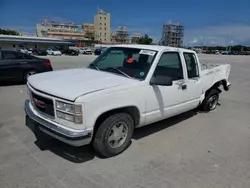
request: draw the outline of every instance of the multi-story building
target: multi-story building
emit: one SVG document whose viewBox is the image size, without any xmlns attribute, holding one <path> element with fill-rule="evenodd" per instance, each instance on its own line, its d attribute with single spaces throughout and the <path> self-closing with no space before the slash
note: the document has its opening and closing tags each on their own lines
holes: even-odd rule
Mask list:
<svg viewBox="0 0 250 188">
<path fill-rule="evenodd" d="M 114 43 L 129 43 L 129 36 L 127 27 L 123 26 L 119 26 L 116 31 L 112 33 L 111 37 L 111 41 Z"/>
<path fill-rule="evenodd" d="M 109 43 L 112 41 L 110 40 L 111 34 L 110 17 L 110 13 L 107 13 L 100 9 L 99 9 L 97 13 L 94 17 L 94 24 L 95 36 L 95 40 L 98 41 L 105 43 Z"/>
<path fill-rule="evenodd" d="M 135 44 L 139 42 L 139 40 L 141 37 L 141 33 L 134 33 L 131 37 L 131 43 Z"/>
<path fill-rule="evenodd" d="M 94 24 L 90 23 L 84 23 L 82 26 L 83 32 L 85 33 L 85 37 L 89 39 L 94 40 L 95 36 Z"/>
<path fill-rule="evenodd" d="M 167 24 L 163 25 L 162 37 L 160 43 L 162 45 L 167 46 L 178 47 L 182 47 L 183 45 L 184 30 L 184 26 L 183 26 L 178 23 L 174 24 L 170 22 Z"/>
<path fill-rule="evenodd" d="M 43 37 L 56 38 L 67 39 L 86 40 L 85 35 L 82 31 L 80 27 L 80 25 L 75 24 L 71 22 L 67 23 L 63 23 L 59 22 L 51 21 L 44 20 L 41 24 L 37 24 L 36 27 L 36 32 L 38 37 Z"/>
</svg>

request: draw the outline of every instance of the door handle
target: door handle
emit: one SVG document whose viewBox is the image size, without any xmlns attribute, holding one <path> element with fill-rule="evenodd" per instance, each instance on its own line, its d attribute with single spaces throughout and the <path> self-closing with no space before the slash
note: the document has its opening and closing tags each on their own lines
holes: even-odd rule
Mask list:
<svg viewBox="0 0 250 188">
<path fill-rule="evenodd" d="M 178 89 L 182 89 L 183 90 L 187 89 L 187 84 L 184 82 L 179 82 L 175 84 L 178 85 Z"/>
<path fill-rule="evenodd" d="M 187 89 L 187 85 L 186 84 L 182 84 L 181 87 L 182 91 L 183 90 Z"/>
</svg>

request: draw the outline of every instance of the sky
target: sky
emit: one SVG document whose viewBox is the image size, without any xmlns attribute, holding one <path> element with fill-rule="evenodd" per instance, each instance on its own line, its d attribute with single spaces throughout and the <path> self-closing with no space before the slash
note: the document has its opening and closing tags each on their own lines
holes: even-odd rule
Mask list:
<svg viewBox="0 0 250 188">
<path fill-rule="evenodd" d="M 174 23 L 178 22 L 185 27 L 184 42 L 187 45 L 227 45 L 231 40 L 231 44 L 235 45 L 239 44 L 250 45 L 250 0 L 229 1 L 227 0 L 211 0 L 207 1 L 195 0 L 156 0 L 152 1 L 140 0 L 128 0 L 124 1 L 110 0 L 96 0 L 92 1 L 78 0 L 43 0 L 39 1 L 29 0 L 0 0 L 0 27 L 7 28 L 17 29 L 23 32 L 35 33 L 35 25 L 45 19 L 54 19 L 58 21 L 71 21 L 78 24 L 89 22 L 93 22 L 98 6 L 106 12 L 110 12 L 111 16 L 111 28 L 113 31 L 120 25 L 127 26 L 130 34 L 137 32 L 150 35 L 157 43 L 161 37 L 163 24 L 167 23 L 171 20 Z"/>
</svg>

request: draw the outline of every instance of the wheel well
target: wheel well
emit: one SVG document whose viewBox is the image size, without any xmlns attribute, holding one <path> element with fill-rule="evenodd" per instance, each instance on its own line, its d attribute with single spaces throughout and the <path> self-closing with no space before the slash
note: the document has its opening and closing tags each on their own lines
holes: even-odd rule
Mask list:
<svg viewBox="0 0 250 188">
<path fill-rule="evenodd" d="M 205 96 L 207 96 L 209 92 L 213 89 L 215 89 L 219 90 L 220 93 L 222 91 L 218 88 L 222 85 L 224 89 L 226 88 L 226 84 L 227 84 L 226 80 L 222 80 L 217 82 L 205 92 Z"/>
<path fill-rule="evenodd" d="M 124 107 L 111 110 L 104 113 L 99 116 L 96 121 L 94 128 L 94 133 L 98 129 L 100 125 L 105 119 L 114 114 L 121 113 L 126 113 L 130 115 L 133 119 L 135 126 L 135 127 L 139 124 L 140 118 L 140 113 L 137 107 L 133 106 L 127 106 L 129 107 Z"/>
</svg>

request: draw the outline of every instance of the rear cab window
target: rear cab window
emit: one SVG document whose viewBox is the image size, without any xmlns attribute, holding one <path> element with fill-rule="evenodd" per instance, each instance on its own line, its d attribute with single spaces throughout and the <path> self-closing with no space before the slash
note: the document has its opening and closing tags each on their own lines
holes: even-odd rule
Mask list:
<svg viewBox="0 0 250 188">
<path fill-rule="evenodd" d="M 188 78 L 194 78 L 199 77 L 199 71 L 198 62 L 196 57 L 194 53 L 189 52 L 185 52 L 183 53 L 187 69 Z"/>
</svg>

